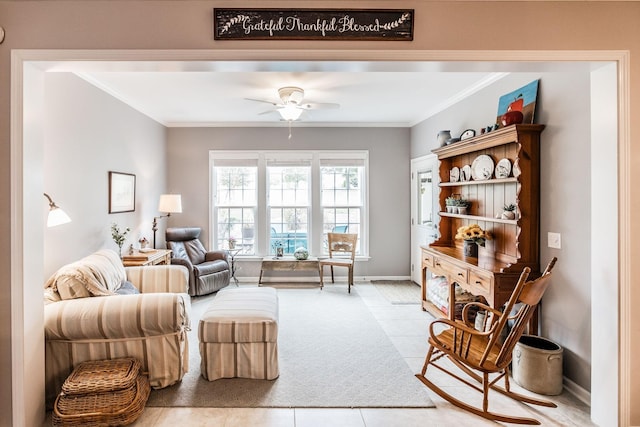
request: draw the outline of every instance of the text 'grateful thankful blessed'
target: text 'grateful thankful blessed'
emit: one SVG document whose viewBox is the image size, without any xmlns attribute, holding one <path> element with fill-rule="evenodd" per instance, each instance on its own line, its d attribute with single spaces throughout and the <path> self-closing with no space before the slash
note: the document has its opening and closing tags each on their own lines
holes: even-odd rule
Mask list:
<svg viewBox="0 0 640 427">
<path fill-rule="evenodd" d="M 226 9 L 214 8 L 214 39 L 219 40 L 263 40 L 267 39 L 308 40 L 413 40 L 413 10 L 330 10 L 310 9 L 290 10 L 268 9 Z"/>
</svg>

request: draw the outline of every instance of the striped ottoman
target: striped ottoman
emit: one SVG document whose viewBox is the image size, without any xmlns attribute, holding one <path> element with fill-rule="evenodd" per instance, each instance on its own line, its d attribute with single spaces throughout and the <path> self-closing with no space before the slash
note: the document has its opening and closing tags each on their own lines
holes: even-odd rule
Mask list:
<svg viewBox="0 0 640 427">
<path fill-rule="evenodd" d="M 231 378 L 236 377 L 271 380 L 279 376 L 277 345 L 278 327 L 278 297 L 275 289 L 266 287 L 254 288 L 227 288 L 219 291 L 200 320 L 198 334 L 202 376 L 210 381 L 222 378 Z"/>
</svg>

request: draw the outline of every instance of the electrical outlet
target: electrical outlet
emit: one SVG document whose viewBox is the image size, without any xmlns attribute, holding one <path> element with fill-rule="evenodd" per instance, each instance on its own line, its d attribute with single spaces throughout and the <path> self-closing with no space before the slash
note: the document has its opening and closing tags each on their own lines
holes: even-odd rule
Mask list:
<svg viewBox="0 0 640 427">
<path fill-rule="evenodd" d="M 560 233 L 556 233 L 548 232 L 548 247 L 550 248 L 561 249 L 561 235 Z"/>
</svg>

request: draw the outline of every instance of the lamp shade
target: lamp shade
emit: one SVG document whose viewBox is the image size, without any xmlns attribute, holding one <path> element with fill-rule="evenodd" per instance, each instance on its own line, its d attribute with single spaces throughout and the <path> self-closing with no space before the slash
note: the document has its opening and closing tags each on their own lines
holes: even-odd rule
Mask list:
<svg viewBox="0 0 640 427">
<path fill-rule="evenodd" d="M 158 210 L 159 212 L 174 213 L 182 213 L 181 194 L 164 194 L 160 196 Z"/>
<path fill-rule="evenodd" d="M 67 223 L 71 222 L 70 217 L 60 208 L 56 205 L 48 194 L 44 193 L 44 196 L 48 199 L 49 205 L 49 211 L 47 219 L 47 227 L 53 227 Z"/>
<path fill-rule="evenodd" d="M 47 222 L 47 227 L 52 227 L 60 225 L 71 222 L 70 218 L 61 208 L 55 207 L 50 210 L 48 215 Z"/>
</svg>

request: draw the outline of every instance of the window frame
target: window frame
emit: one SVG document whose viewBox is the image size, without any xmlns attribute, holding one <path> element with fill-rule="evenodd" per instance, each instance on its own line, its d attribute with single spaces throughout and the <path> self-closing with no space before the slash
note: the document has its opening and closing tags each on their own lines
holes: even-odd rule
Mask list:
<svg viewBox="0 0 640 427">
<path fill-rule="evenodd" d="M 367 222 L 368 216 L 367 196 L 368 180 L 368 169 L 366 160 L 357 157 L 353 158 L 335 157 L 330 155 L 325 157 L 320 158 L 319 163 L 320 196 L 321 196 L 319 213 L 321 216 L 321 221 L 324 226 L 325 212 L 326 208 L 336 211 L 343 209 L 348 211 L 352 209 L 360 210 L 359 219 L 357 223 L 358 231 L 347 229 L 347 233 L 357 232 L 359 236 L 357 246 L 358 252 L 356 256 L 367 255 L 364 251 L 363 245 L 366 240 L 367 233 L 362 233 L 361 231 Z M 353 204 L 349 202 L 343 204 L 337 203 L 336 193 L 339 189 L 334 186 L 329 189 L 324 188 L 323 181 L 322 168 L 359 168 L 362 167 L 363 171 L 359 176 L 360 180 L 359 184 L 360 204 Z M 325 205 L 323 199 L 323 192 L 327 190 L 333 191 L 333 203 Z M 327 256 L 325 233 L 323 228 L 323 248 L 322 254 Z M 352 223 L 349 220 L 348 225 L 357 225 Z M 346 188 L 347 193 L 352 190 Z M 333 226 L 338 226 L 335 222 Z"/>
<path fill-rule="evenodd" d="M 311 228 L 313 223 L 312 218 L 313 209 L 312 200 L 313 189 L 312 170 L 312 158 L 290 159 L 288 155 L 286 159 L 280 158 L 267 158 L 265 174 L 266 178 L 267 205 L 266 207 L 267 211 L 266 220 L 269 231 L 269 254 L 275 254 L 274 242 L 284 239 L 285 243 L 284 255 L 292 256 L 298 244 L 299 237 L 297 229 L 294 233 L 293 239 L 290 235 L 284 236 L 284 230 L 276 228 L 275 229 L 281 236 L 274 238 L 271 234 L 272 229 L 275 225 L 271 222 L 273 209 L 284 211 L 290 209 L 296 210 L 301 209 L 306 210 L 307 231 L 304 239 L 307 243 L 307 249 L 311 248 L 313 243 Z M 271 195 L 272 185 L 271 178 L 272 176 L 270 168 L 285 168 L 287 167 L 308 169 L 306 175 L 307 183 L 306 196 L 307 204 L 285 204 L 283 200 L 277 204 L 271 201 Z M 284 184 L 280 189 L 284 191 Z"/>
<path fill-rule="evenodd" d="M 360 260 L 369 258 L 369 150 L 260 150 L 256 151 L 240 150 L 209 150 L 209 247 L 216 248 L 217 236 L 216 199 L 216 191 L 215 172 L 216 160 L 252 160 L 257 162 L 258 171 L 257 182 L 258 189 L 257 204 L 255 215 L 256 226 L 255 233 L 255 255 L 237 255 L 242 259 L 260 259 L 270 255 L 270 228 L 268 194 L 268 161 L 299 161 L 309 160 L 311 164 L 310 187 L 311 193 L 308 232 L 309 252 L 317 257 L 325 254 L 321 244 L 324 240 L 323 219 L 323 208 L 321 197 L 322 188 L 320 166 L 321 162 L 340 161 L 356 161 L 361 162 L 364 168 L 363 172 L 361 218 L 360 231 L 358 236 L 360 253 L 355 257 Z"/>
<path fill-rule="evenodd" d="M 209 220 L 211 233 L 209 239 L 209 247 L 219 251 L 218 242 L 218 221 L 220 209 L 246 209 L 253 210 L 254 222 L 254 236 L 258 225 L 259 196 L 259 170 L 257 157 L 248 155 L 238 156 L 232 158 L 225 155 L 222 155 L 215 159 L 210 157 L 210 183 Z M 217 205 L 218 196 L 217 175 L 215 167 L 251 167 L 256 169 L 255 195 L 254 193 L 255 204 L 225 205 Z M 254 242 L 253 247 L 253 253 L 248 256 L 254 256 L 259 253 Z M 241 236 L 237 236 L 244 244 L 244 230 Z M 241 220 L 241 227 L 244 227 L 244 222 Z M 222 163 L 216 166 L 215 161 Z"/>
</svg>

